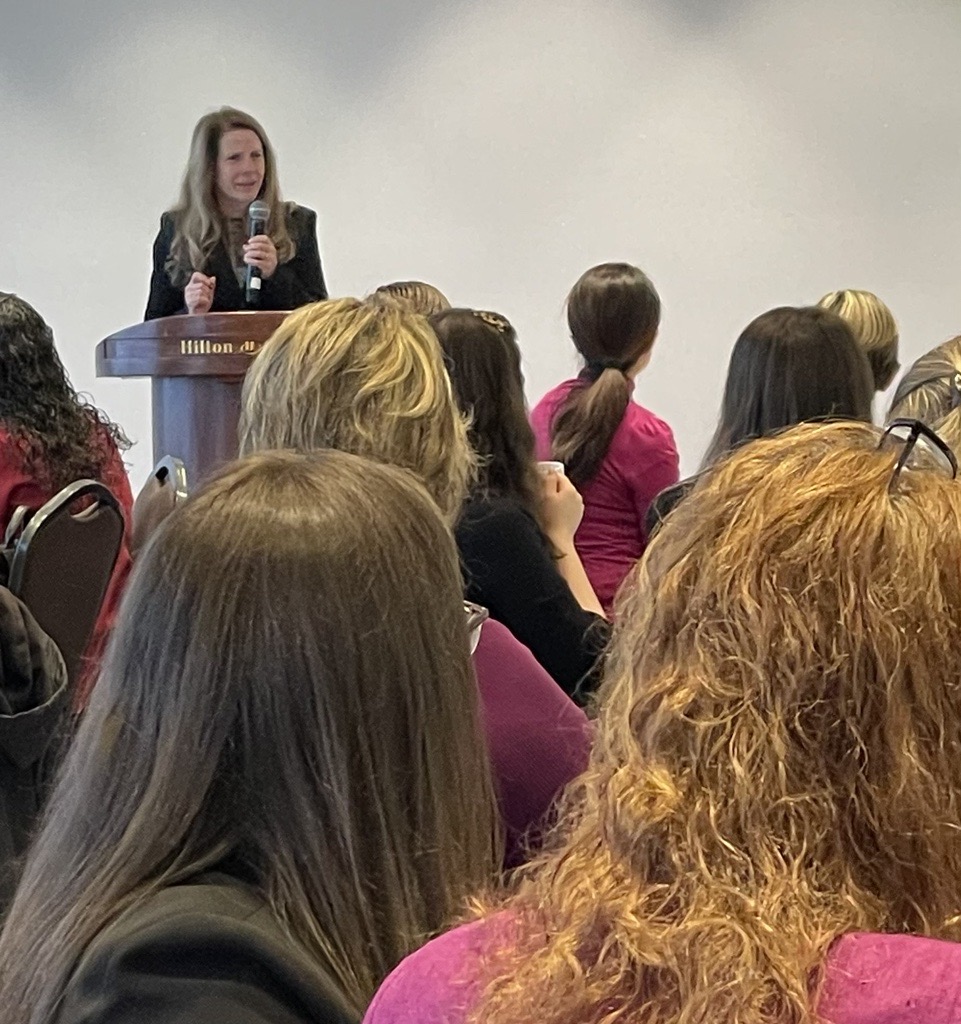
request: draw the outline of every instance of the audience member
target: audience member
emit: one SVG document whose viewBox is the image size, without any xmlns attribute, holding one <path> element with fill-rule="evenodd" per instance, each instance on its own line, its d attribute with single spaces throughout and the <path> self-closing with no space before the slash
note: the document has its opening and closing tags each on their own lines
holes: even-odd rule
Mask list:
<svg viewBox="0 0 961 1024">
<path fill-rule="evenodd" d="M 318 454 L 268 453 L 230 466 L 167 519 L 139 560 L 107 660 L 63 769 L 0 942 L 0 992 L 6 1024 L 44 1021 L 179 1024 L 186 1021 L 311 1024 L 356 1020 L 390 967 L 456 914 L 466 895 L 494 877 L 496 817 L 489 768 L 481 738 L 455 546 L 433 503 L 409 474 L 340 452 Z"/>
<path fill-rule="evenodd" d="M 778 307 L 758 316 L 748 325 L 736 341 L 728 367 L 719 422 L 702 465 L 706 469 L 726 453 L 751 440 L 803 422 L 839 418 L 870 422 L 873 387 L 870 366 L 850 327 L 838 315 L 818 307 Z M 694 486 L 697 478 L 689 478 L 657 495 L 648 516 L 648 531 L 653 531 Z"/>
<path fill-rule="evenodd" d="M 5 588 L 0 587 L 0 918 L 7 911 L 16 885 L 20 864 L 40 815 L 61 742 L 65 741 L 68 709 L 66 668 L 60 653 L 52 639 L 41 629 L 25 605 Z"/>
<path fill-rule="evenodd" d="M 199 314 L 244 309 L 247 305 L 245 287 L 248 267 L 255 267 L 262 273 L 255 306 L 270 310 L 286 310 L 327 297 L 317 240 L 315 211 L 281 200 L 274 152 L 263 129 L 253 116 L 226 106 L 201 118 L 195 127 L 178 205 L 163 214 L 153 249 L 153 267 L 145 320 L 182 313 Z M 249 207 L 254 200 L 261 200 L 270 209 L 265 230 L 249 238 Z"/>
<path fill-rule="evenodd" d="M 848 323 L 868 358 L 877 392 L 883 392 L 888 388 L 899 368 L 898 355 L 898 328 L 892 313 L 885 303 L 874 294 L 868 291 L 848 289 L 829 293 L 818 301 L 819 306 L 837 314 Z"/>
<path fill-rule="evenodd" d="M 653 284 L 641 270 L 628 264 L 610 263 L 589 269 L 573 287 L 567 301 L 567 317 L 572 339 L 585 365 L 578 377 L 554 387 L 535 407 L 532 417 L 540 458 L 559 460 L 583 495 L 586 509 L 575 540 L 589 578 L 605 609 L 610 610 L 618 587 L 641 555 L 646 543 L 645 517 L 655 495 L 678 481 L 678 455 L 670 427 L 651 412 L 632 401 L 635 379 L 648 364 L 659 327 L 661 304 Z"/>
<path fill-rule="evenodd" d="M 401 281 L 382 285 L 376 289 L 375 294 L 387 296 L 402 304 L 411 311 L 425 316 L 429 316 L 451 308 L 448 299 L 439 289 L 427 283 L 419 281 Z"/>
<path fill-rule="evenodd" d="M 562 473 L 538 471 L 533 433 L 527 418 L 520 353 L 513 327 L 499 314 L 456 308 L 434 316 L 430 321 L 441 343 L 457 403 L 470 422 L 470 441 L 479 458 L 479 470 L 456 530 L 468 597 L 487 607 L 532 653 L 564 690 L 573 695 L 592 673 L 608 636 L 607 623 L 574 544 L 574 533 L 581 519 L 583 504 L 571 481 Z"/>
<path fill-rule="evenodd" d="M 549 847 L 520 874 L 509 897 L 492 901 L 485 916 L 430 943 L 393 972 L 368 1010 L 367 1024 L 492 1024 L 709 1021 L 725 1024 L 807 1020 L 945 1022 L 961 1002 L 961 829 L 961 632 L 961 575 L 944 569 L 961 562 L 961 517 L 961 490 L 949 458 L 936 463 L 865 423 L 808 424 L 744 447 L 721 461 L 664 525 L 621 597 L 591 767 L 568 795 Z"/>
<path fill-rule="evenodd" d="M 945 342 L 919 358 L 907 371 L 897 386 L 888 416 L 889 420 L 901 417 L 920 419 L 938 432 L 957 454 L 961 455 L 961 335 Z"/>
<path fill-rule="evenodd" d="M 34 511 L 67 485 L 80 479 L 97 479 L 111 490 L 123 508 L 128 537 L 133 497 L 120 452 L 130 446 L 122 430 L 74 391 L 55 347 L 52 331 L 35 309 L 18 296 L 0 293 L 0 527 L 5 529 L 17 507 L 24 506 Z M 131 565 L 128 541 L 125 537 L 88 650 L 89 663 L 75 698 L 81 702 L 110 630 Z"/>
<path fill-rule="evenodd" d="M 291 314 L 261 350 L 246 376 L 241 411 L 241 450 L 333 448 L 348 451 L 412 470 L 425 484 L 450 524 L 458 519 L 476 462 L 468 441 L 466 424 L 456 405 L 438 341 L 425 319 L 384 298 L 373 296 L 365 300 L 345 299 L 316 304 Z M 490 754 L 509 841 L 508 860 L 520 855 L 514 839 L 539 823 L 559 790 L 585 767 L 590 738 L 586 718 L 505 627 L 492 618 L 483 624 L 474 660 Z"/>
</svg>

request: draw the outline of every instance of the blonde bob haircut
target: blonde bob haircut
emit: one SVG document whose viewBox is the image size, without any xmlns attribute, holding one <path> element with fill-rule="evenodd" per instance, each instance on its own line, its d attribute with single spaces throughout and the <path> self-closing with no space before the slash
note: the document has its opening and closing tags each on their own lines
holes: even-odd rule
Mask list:
<svg viewBox="0 0 961 1024">
<path fill-rule="evenodd" d="M 898 356 L 898 328 L 891 310 L 878 296 L 868 291 L 848 289 L 828 293 L 819 300 L 818 305 L 837 314 L 850 325 L 859 343 L 867 355 L 872 371 L 876 391 L 884 391 L 891 383 L 899 367 Z"/>
<path fill-rule="evenodd" d="M 221 137 L 229 131 L 244 129 L 254 132 L 260 140 L 264 156 L 264 181 L 258 198 L 267 203 L 270 209 L 268 233 L 276 246 L 279 263 L 287 263 L 295 254 L 296 248 L 287 228 L 287 205 L 281 199 L 274 151 L 262 126 L 250 115 L 231 107 L 223 107 L 200 118 L 193 131 L 188 162 L 183 178 L 179 200 L 170 212 L 175 222 L 175 232 L 165 270 L 174 285 L 184 286 L 194 270 L 204 270 L 213 251 L 224 236 L 223 218 L 216 197 L 216 169 Z"/>
<path fill-rule="evenodd" d="M 889 420 L 902 417 L 919 419 L 937 431 L 957 455 L 961 455 L 961 335 L 947 341 L 920 357 L 907 371 L 898 384 L 888 415 Z"/>
<path fill-rule="evenodd" d="M 468 441 L 466 421 L 457 408 L 438 341 L 426 319 L 385 298 L 374 296 L 364 300 L 345 298 L 311 304 L 290 314 L 262 348 L 248 372 L 243 386 L 239 447 L 243 454 L 266 449 L 336 449 L 351 452 L 413 471 L 424 483 L 450 524 L 459 514 L 473 476 L 475 458 Z"/>
<path fill-rule="evenodd" d="M 486 989 L 472 1021 L 590 1024 L 799 1024 L 816 1020 L 819 969 L 834 938 L 851 931 L 911 933 L 961 940 L 961 629 L 961 484 L 933 468 L 909 467 L 891 484 L 898 448 L 878 449 L 880 430 L 857 421 L 802 425 L 742 447 L 718 463 L 665 523 L 621 595 L 591 766 L 567 794 L 550 845 L 522 872 L 506 905 L 518 925 L 508 948 L 490 955 Z"/>
</svg>

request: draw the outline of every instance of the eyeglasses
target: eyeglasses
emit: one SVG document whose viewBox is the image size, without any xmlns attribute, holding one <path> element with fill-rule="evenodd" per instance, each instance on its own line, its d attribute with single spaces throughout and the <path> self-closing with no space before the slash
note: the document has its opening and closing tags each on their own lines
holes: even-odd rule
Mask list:
<svg viewBox="0 0 961 1024">
<path fill-rule="evenodd" d="M 900 418 L 890 422 L 885 429 L 878 446 L 879 450 L 899 445 L 902 449 L 894 468 L 888 490 L 893 491 L 903 468 L 932 468 L 947 474 L 953 479 L 957 478 L 958 468 L 956 457 L 948 445 L 930 428 L 919 420 Z M 909 466 L 909 459 L 916 464 Z"/>
</svg>

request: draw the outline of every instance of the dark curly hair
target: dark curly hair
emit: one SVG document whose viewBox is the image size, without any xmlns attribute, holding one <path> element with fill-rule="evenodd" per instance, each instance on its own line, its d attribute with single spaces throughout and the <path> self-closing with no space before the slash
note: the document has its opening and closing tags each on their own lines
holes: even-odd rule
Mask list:
<svg viewBox="0 0 961 1024">
<path fill-rule="evenodd" d="M 102 479 L 114 445 L 121 450 L 129 449 L 130 443 L 121 428 L 76 393 L 71 385 L 55 347 L 52 331 L 37 311 L 18 296 L 0 292 L 0 423 L 9 433 L 21 456 L 24 471 L 53 493 L 75 480 L 87 478 Z"/>
</svg>

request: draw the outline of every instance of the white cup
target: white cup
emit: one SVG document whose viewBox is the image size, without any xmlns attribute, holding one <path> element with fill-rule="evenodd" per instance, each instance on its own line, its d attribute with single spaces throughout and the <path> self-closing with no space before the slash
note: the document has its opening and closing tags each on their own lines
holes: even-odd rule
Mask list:
<svg viewBox="0 0 961 1024">
<path fill-rule="evenodd" d="M 538 471 L 545 476 L 553 474 L 565 475 L 565 467 L 563 463 L 558 461 L 539 461 L 537 464 Z"/>
</svg>

